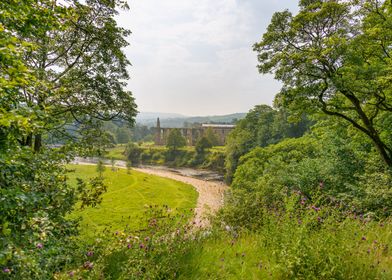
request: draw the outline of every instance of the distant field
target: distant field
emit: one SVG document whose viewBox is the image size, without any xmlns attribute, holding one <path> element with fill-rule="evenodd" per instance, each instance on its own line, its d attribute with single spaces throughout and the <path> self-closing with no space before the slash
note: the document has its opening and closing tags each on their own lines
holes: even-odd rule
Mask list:
<svg viewBox="0 0 392 280">
<path fill-rule="evenodd" d="M 125 144 L 117 144 L 116 146 L 107 150 L 109 152 L 104 156 L 109 159 L 111 159 L 112 158 L 116 160 L 126 160 L 126 158 L 124 154 L 125 148 Z"/>
<path fill-rule="evenodd" d="M 82 217 L 81 228 L 81 235 L 90 238 L 94 237 L 95 233 L 103 231 L 106 227 L 114 231 L 123 229 L 128 225 L 131 229 L 135 229 L 139 223 L 141 217 L 146 206 L 151 205 L 167 205 L 173 209 L 190 209 L 195 207 L 198 195 L 195 189 L 191 186 L 177 181 L 133 171 L 129 174 L 123 169 L 116 171 L 112 171 L 108 166 L 104 172 L 105 180 L 108 186 L 108 191 L 104 194 L 102 203 L 98 207 L 79 210 L 74 212 L 70 217 Z M 76 178 L 87 179 L 97 175 L 95 166 L 75 165 L 70 165 L 69 168 L 76 171 L 68 174 L 71 183 L 76 184 Z"/>
</svg>

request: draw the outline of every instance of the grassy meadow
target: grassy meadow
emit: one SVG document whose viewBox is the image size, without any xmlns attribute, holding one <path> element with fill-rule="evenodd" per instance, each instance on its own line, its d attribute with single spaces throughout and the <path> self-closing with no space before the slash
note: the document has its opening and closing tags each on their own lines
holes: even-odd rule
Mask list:
<svg viewBox="0 0 392 280">
<path fill-rule="evenodd" d="M 93 243 L 79 253 L 79 265 L 71 265 L 64 273 L 57 275 L 59 279 L 69 279 L 70 274 L 85 279 L 175 279 L 265 279 L 278 280 L 293 279 L 356 279 L 360 280 L 375 279 L 392 279 L 392 261 L 390 249 L 392 245 L 392 224 L 389 218 L 381 221 L 372 220 L 351 214 L 343 215 L 338 208 L 328 206 L 317 208 L 301 204 L 296 197 L 292 197 L 285 202 L 290 207 L 300 204 L 300 208 L 288 208 L 283 212 L 263 208 L 263 226 L 255 230 L 220 226 L 222 216 L 218 215 L 212 228 L 196 231 L 189 235 L 191 225 L 185 223 L 173 225 L 171 214 L 153 210 L 153 216 L 144 216 L 151 222 L 141 231 L 126 230 L 106 235 L 107 243 Z"/>
<path fill-rule="evenodd" d="M 153 205 L 167 205 L 172 209 L 184 210 L 193 208 L 195 207 L 198 194 L 193 187 L 184 183 L 161 177 L 146 174 L 131 170 L 129 175 L 125 169 L 119 169 L 112 171 L 110 167 L 106 167 L 104 172 L 105 182 L 108 186 L 108 190 L 103 196 L 102 203 L 95 207 L 75 211 L 70 217 L 81 217 L 81 230 L 82 236 L 89 238 L 94 237 L 96 233 L 101 232 L 105 229 L 109 229 L 113 231 L 122 230 L 126 227 L 130 229 L 136 229 L 140 222 L 146 207 Z M 97 176 L 96 166 L 82 165 L 68 165 L 69 169 L 75 171 L 68 174 L 70 180 L 72 184 L 76 184 L 76 178 L 86 179 Z"/>
<path fill-rule="evenodd" d="M 111 158 L 118 160 L 126 160 L 126 158 L 124 154 L 125 148 L 125 144 L 118 144 L 112 148 L 110 148 L 107 150 L 107 154 L 105 156 L 106 158 L 113 159 Z"/>
<path fill-rule="evenodd" d="M 344 225 L 340 226 L 334 223 L 317 231 L 310 231 L 301 226 L 285 225 L 277 222 L 270 225 L 258 232 L 244 232 L 240 234 L 220 231 L 198 244 L 194 244 L 181 259 L 179 267 L 179 279 L 233 279 L 272 279 L 351 279 L 392 279 L 392 261 L 389 251 L 391 244 L 391 223 L 382 228 L 377 222 L 366 225 L 353 221 L 347 221 Z"/>
</svg>

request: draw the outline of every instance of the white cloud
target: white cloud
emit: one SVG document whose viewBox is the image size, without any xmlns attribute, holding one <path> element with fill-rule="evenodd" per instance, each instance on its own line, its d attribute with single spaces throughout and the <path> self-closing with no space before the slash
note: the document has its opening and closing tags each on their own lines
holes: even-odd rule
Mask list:
<svg viewBox="0 0 392 280">
<path fill-rule="evenodd" d="M 273 0 L 160 0 L 135 0 L 129 1 L 131 12 L 120 13 L 119 24 L 131 29 L 133 33 L 130 38 L 130 46 L 126 51 L 134 67 L 130 68 L 131 78 L 128 88 L 133 91 L 140 110 L 147 111 L 175 112 L 190 115 L 218 114 L 245 111 L 260 103 L 271 103 L 273 96 L 279 88 L 279 84 L 270 77 L 258 75 L 256 67 L 256 55 L 250 46 L 259 39 L 273 13 L 265 11 L 273 5 L 277 9 L 284 7 L 284 2 L 292 4 L 292 0 L 279 1 Z"/>
</svg>

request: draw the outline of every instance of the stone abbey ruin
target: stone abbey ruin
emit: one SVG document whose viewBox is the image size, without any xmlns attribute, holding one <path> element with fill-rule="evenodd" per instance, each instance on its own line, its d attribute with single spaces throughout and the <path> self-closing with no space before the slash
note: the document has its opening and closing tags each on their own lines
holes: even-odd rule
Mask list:
<svg viewBox="0 0 392 280">
<path fill-rule="evenodd" d="M 199 138 L 204 136 L 209 128 L 216 136 L 218 140 L 218 145 L 225 145 L 226 139 L 228 135 L 235 127 L 235 125 L 225 124 L 202 124 L 198 127 L 186 128 L 177 128 L 181 133 L 186 140 L 188 146 L 194 146 Z M 155 142 L 156 145 L 166 145 L 166 139 L 170 132 L 173 128 L 161 128 L 160 123 L 159 117 L 157 120 Z"/>
</svg>

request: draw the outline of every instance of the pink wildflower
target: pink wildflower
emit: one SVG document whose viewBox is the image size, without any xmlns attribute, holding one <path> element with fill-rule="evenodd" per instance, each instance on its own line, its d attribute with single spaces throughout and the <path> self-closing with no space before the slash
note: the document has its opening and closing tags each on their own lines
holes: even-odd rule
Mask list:
<svg viewBox="0 0 392 280">
<path fill-rule="evenodd" d="M 93 269 L 94 265 L 92 262 L 88 261 L 85 262 L 83 267 L 86 269 L 91 270 Z"/>
<path fill-rule="evenodd" d="M 85 254 L 89 257 L 93 256 L 94 252 L 93 254 L 93 251 L 89 251 Z"/>
</svg>

